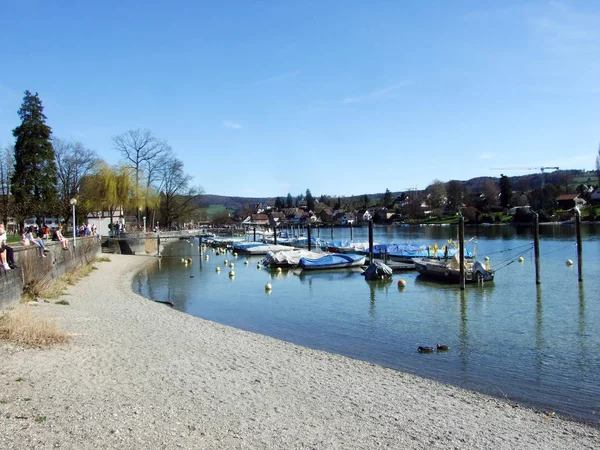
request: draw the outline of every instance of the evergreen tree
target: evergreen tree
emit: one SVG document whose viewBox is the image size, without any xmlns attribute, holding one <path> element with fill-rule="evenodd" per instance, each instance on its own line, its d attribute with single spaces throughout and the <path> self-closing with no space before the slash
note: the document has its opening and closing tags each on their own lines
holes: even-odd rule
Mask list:
<svg viewBox="0 0 600 450">
<path fill-rule="evenodd" d="M 57 175 L 54 150 L 51 141 L 51 128 L 45 123 L 46 117 L 43 113 L 43 107 L 38 95 L 25 91 L 22 105 L 18 112 L 22 124 L 13 130 L 13 134 L 16 139 L 14 147 L 15 170 L 11 178 L 11 189 L 15 203 L 22 206 L 21 215 L 18 219 L 21 224 L 26 217 L 36 215 L 39 222 L 43 216 L 52 211 L 53 204 L 57 196 Z"/>
<path fill-rule="evenodd" d="M 293 198 L 290 192 L 289 194 L 288 192 L 286 202 L 286 207 L 288 208 L 292 208 L 294 205 Z"/>
<path fill-rule="evenodd" d="M 391 207 L 393 203 L 393 198 L 392 194 L 390 190 L 386 188 L 385 194 L 384 195 L 382 199 L 382 206 L 386 207 L 387 208 Z"/>
<path fill-rule="evenodd" d="M 280 210 L 284 208 L 284 203 L 282 199 L 279 197 L 277 197 L 275 201 L 275 209 L 278 211 L 282 211 Z"/>
<path fill-rule="evenodd" d="M 311 193 L 310 189 L 306 189 L 306 194 L 307 210 L 315 212 L 314 211 L 315 205 L 315 201 Z"/>
<path fill-rule="evenodd" d="M 510 205 L 513 191 L 512 190 L 512 186 L 508 177 L 502 174 L 501 173 L 500 182 L 500 200 L 502 208 L 508 208 Z"/>
</svg>

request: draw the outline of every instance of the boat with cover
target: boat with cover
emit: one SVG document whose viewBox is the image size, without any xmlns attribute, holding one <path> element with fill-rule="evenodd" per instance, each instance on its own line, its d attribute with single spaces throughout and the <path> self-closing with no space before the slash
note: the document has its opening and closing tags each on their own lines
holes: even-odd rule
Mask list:
<svg viewBox="0 0 600 450">
<path fill-rule="evenodd" d="M 264 243 L 256 242 L 245 242 L 243 243 L 237 243 L 233 245 L 233 251 L 240 253 L 251 255 L 265 255 L 269 252 L 290 251 L 294 250 L 294 247 L 283 245 L 268 244 Z"/>
<path fill-rule="evenodd" d="M 301 258 L 317 259 L 325 255 L 323 252 L 315 252 L 304 249 L 299 249 L 295 250 L 293 249 L 290 251 L 268 252 L 262 262 L 263 266 L 268 267 L 297 267 Z"/>
<path fill-rule="evenodd" d="M 333 269 L 355 267 L 363 266 L 365 263 L 366 256 L 357 254 L 328 254 L 318 258 L 301 258 L 298 265 L 304 270 L 316 270 Z"/>
<path fill-rule="evenodd" d="M 415 269 L 418 271 L 420 276 L 434 280 L 450 283 L 460 283 L 460 257 L 458 253 L 449 260 L 443 260 L 427 258 L 414 258 Z M 494 281 L 494 271 L 478 260 L 470 261 L 465 261 L 464 265 L 465 283 L 478 283 Z"/>
</svg>

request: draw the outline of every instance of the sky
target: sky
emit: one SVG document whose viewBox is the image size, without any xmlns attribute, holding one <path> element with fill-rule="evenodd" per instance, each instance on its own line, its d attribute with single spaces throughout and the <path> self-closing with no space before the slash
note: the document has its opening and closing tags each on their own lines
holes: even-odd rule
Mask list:
<svg viewBox="0 0 600 450">
<path fill-rule="evenodd" d="M 113 137 L 133 129 L 147 129 L 170 145 L 194 181 L 206 194 L 249 197 L 272 197 L 302 194 L 344 196 L 423 189 L 436 180 L 444 181 L 539 172 L 539 167 L 557 166 L 563 169 L 594 169 L 600 139 L 600 7 L 599 1 L 456 1 L 304 0 L 300 1 L 76 0 L 0 0 L 0 147 L 14 144 L 13 129 L 19 125 L 18 112 L 25 90 L 38 93 L 54 137 L 80 142 L 112 165 L 122 160 L 113 145 Z"/>
</svg>

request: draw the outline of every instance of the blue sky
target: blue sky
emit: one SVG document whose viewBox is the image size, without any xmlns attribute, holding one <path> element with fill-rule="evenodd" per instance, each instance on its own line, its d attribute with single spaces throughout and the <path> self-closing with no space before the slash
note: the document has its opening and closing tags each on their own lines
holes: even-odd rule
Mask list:
<svg viewBox="0 0 600 450">
<path fill-rule="evenodd" d="M 600 2 L 594 1 L 297 1 L 122 1 L 0 0 L 0 146 L 14 143 L 11 130 L 19 124 L 17 113 L 25 90 L 39 93 L 55 137 L 80 141 L 113 165 L 121 159 L 112 146 L 112 137 L 133 128 L 146 128 L 169 143 L 197 184 L 208 194 L 267 197 L 297 195 L 309 189 L 313 195 L 353 195 L 427 187 L 433 180 L 464 180 L 478 176 L 500 176 L 496 168 L 555 166 L 565 169 L 593 169 L 600 139 Z M 510 176 L 536 170 L 504 170 Z"/>
</svg>

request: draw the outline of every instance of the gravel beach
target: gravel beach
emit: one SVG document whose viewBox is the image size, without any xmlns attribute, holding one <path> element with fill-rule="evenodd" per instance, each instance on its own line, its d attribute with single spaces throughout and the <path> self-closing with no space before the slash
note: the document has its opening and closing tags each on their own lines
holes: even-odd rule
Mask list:
<svg viewBox="0 0 600 450">
<path fill-rule="evenodd" d="M 155 258 L 111 255 L 111 262 L 96 263 L 98 270 L 68 289 L 67 306 L 45 301 L 29 305 L 36 315 L 54 318 L 71 337 L 70 343 L 47 349 L 24 349 L 0 340 L 0 449 L 48 448 L 193 449 L 247 448 L 252 449 L 332 449 L 411 448 L 512 449 L 552 448 L 559 449 L 600 448 L 600 429 L 511 404 L 506 401 L 341 356 L 318 351 L 192 317 L 132 293 L 133 275 L 146 264 L 155 264 Z"/>
</svg>

